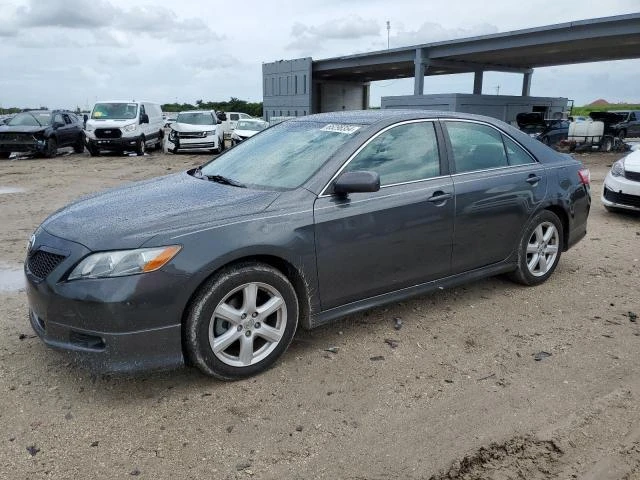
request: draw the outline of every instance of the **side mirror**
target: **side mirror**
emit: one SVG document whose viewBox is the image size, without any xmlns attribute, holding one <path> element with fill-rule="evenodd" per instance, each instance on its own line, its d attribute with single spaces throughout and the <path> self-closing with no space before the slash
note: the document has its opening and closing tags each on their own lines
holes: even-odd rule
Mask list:
<svg viewBox="0 0 640 480">
<path fill-rule="evenodd" d="M 149 123 L 149 119 L 148 114 L 144 113 L 146 114 L 142 114 L 140 118 L 140 123 L 142 124 L 147 123 L 147 124 Z"/>
<path fill-rule="evenodd" d="M 352 171 L 342 173 L 335 181 L 333 187 L 334 193 L 338 195 L 346 195 L 350 193 L 371 192 L 375 192 L 380 190 L 380 178 L 378 173 L 370 171 Z"/>
</svg>

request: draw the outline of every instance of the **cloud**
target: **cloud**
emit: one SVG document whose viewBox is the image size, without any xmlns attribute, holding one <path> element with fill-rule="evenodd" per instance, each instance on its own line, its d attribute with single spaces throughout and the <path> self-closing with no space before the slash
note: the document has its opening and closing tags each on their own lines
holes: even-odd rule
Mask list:
<svg viewBox="0 0 640 480">
<path fill-rule="evenodd" d="M 45 2 L 33 0 L 29 6 L 19 8 L 16 16 L 20 19 L 21 25 L 29 27 L 39 27 L 52 26 L 85 29 L 105 26 L 109 25 L 119 12 L 114 6 L 103 0 L 93 0 L 89 2 L 82 0 L 49 0 Z"/>
<path fill-rule="evenodd" d="M 227 54 L 222 54 L 215 58 L 211 57 L 199 59 L 195 59 L 187 62 L 187 66 L 200 70 L 224 70 L 239 67 L 242 63 L 236 58 Z"/>
<path fill-rule="evenodd" d="M 295 39 L 285 47 L 286 49 L 307 50 L 313 46 L 318 47 L 323 41 L 332 40 L 353 40 L 380 35 L 380 26 L 377 21 L 370 19 L 364 19 L 356 14 L 346 17 L 329 21 L 316 26 L 309 26 L 298 22 L 294 24 L 291 30 L 291 34 Z"/>
<path fill-rule="evenodd" d="M 54 0 L 40 1 L 32 0 L 28 6 L 18 8 L 11 21 L 5 21 L 7 26 L 14 24 L 27 28 L 38 28 L 59 27 L 69 29 L 110 31 L 111 38 L 106 38 L 106 45 L 121 45 L 118 33 L 129 33 L 137 36 L 144 34 L 157 39 L 166 39 L 176 43 L 203 43 L 220 40 L 224 38 L 211 30 L 205 22 L 198 18 L 179 19 L 176 12 L 161 6 L 137 6 L 127 9 L 119 8 L 104 0 Z M 15 34 L 12 29 L 7 28 L 7 34 Z M 96 44 L 101 44 L 102 40 L 96 36 Z M 0 36 L 2 36 L 3 24 L 0 24 Z"/>
<path fill-rule="evenodd" d="M 141 65 L 141 62 L 138 56 L 134 54 L 126 55 L 108 55 L 102 54 L 97 57 L 99 62 L 103 64 L 114 66 L 118 66 L 129 67 Z"/>
</svg>

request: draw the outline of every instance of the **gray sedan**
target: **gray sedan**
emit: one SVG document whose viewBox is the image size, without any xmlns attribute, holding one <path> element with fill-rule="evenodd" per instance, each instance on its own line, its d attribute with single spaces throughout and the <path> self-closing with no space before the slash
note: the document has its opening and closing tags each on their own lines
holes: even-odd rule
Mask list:
<svg viewBox="0 0 640 480">
<path fill-rule="evenodd" d="M 32 236 L 25 264 L 31 326 L 47 345 L 69 351 L 99 370 L 125 371 L 193 364 L 207 374 L 226 380 L 247 377 L 269 368 L 288 347 L 298 326 L 311 328 L 355 312 L 492 275 L 507 274 L 520 284 L 536 285 L 550 278 L 562 254 L 585 236 L 590 205 L 589 172 L 577 160 L 554 151 L 508 125 L 494 119 L 448 112 L 386 110 L 321 114 L 295 119 L 265 130 L 203 166 L 185 172 L 128 185 L 77 201 L 48 217 Z"/>
</svg>

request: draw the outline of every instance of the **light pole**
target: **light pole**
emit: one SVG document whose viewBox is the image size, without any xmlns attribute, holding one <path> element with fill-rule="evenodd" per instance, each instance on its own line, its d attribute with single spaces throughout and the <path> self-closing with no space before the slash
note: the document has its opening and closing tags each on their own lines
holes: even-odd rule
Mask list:
<svg viewBox="0 0 640 480">
<path fill-rule="evenodd" d="M 389 41 L 390 29 L 390 21 L 387 20 L 386 22 L 387 34 L 387 49 L 389 49 L 390 45 Z"/>
</svg>

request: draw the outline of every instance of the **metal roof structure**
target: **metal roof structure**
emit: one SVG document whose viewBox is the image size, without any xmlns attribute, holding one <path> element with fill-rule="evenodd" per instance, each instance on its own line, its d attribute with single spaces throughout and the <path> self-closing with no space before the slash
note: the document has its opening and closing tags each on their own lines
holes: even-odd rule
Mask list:
<svg viewBox="0 0 640 480">
<path fill-rule="evenodd" d="M 483 71 L 494 71 L 520 73 L 524 74 L 523 96 L 529 92 L 531 74 L 534 68 L 570 64 L 640 58 L 640 13 L 584 20 L 508 32 L 405 47 L 313 61 L 312 70 L 315 78 L 331 81 L 354 81 L 365 82 L 410 77 L 416 77 L 414 92 L 417 96 L 423 93 L 425 75 L 440 75 L 475 72 L 474 93 L 481 93 Z"/>
</svg>

